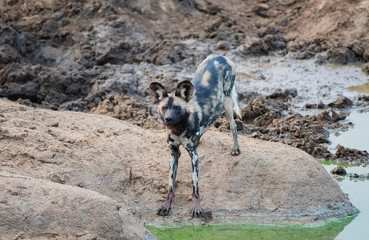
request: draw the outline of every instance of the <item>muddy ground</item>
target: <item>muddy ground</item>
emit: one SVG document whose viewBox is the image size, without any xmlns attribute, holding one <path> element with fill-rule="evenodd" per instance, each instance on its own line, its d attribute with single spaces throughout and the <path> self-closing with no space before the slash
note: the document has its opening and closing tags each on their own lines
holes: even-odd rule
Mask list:
<svg viewBox="0 0 369 240">
<path fill-rule="evenodd" d="M 0 96 L 28 105 L 57 110 L 70 110 L 104 114 L 128 121 L 146 128 L 161 128 L 147 89 L 148 84 L 152 81 L 159 81 L 172 88 L 181 80 L 191 79 L 197 65 L 209 54 L 225 54 L 238 64 L 251 56 L 263 56 L 277 53 L 281 56 L 288 54 L 296 59 L 310 59 L 316 57 L 319 64 L 325 63 L 344 64 L 369 61 L 368 16 L 369 4 L 365 0 L 330 2 L 315 0 L 301 2 L 292 0 L 268 1 L 198 1 L 192 0 L 154 1 L 55 1 L 49 0 L 35 1 L 8 0 L 0 2 Z M 306 108 L 325 109 L 315 116 L 304 116 L 289 112 L 290 100 L 300 94 L 292 88 L 262 94 L 244 86 L 238 93 L 243 104 L 242 111 L 243 119 L 238 121 L 239 132 L 265 140 L 282 142 L 304 150 L 315 157 L 331 159 L 342 158 L 349 161 L 366 162 L 369 155 L 365 152 L 343 150 L 345 154 L 330 154 L 325 145 L 328 141 L 327 129 L 340 127 L 339 119 L 345 118 L 335 109 L 348 108 L 357 103 L 358 99 L 346 99 L 340 95 L 332 104 L 315 102 L 307 103 Z M 228 127 L 222 118 L 215 125 L 216 129 L 224 130 Z M 360 101 L 367 104 L 369 98 L 365 97 Z M 369 67 L 364 64 L 363 71 Z M 249 77 L 240 75 L 239 79 Z"/>
</svg>

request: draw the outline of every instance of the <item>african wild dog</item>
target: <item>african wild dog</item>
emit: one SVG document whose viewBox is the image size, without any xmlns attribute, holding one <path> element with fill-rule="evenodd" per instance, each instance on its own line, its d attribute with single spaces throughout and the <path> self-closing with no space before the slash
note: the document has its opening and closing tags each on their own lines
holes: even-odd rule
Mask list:
<svg viewBox="0 0 369 240">
<path fill-rule="evenodd" d="M 209 56 L 198 66 L 197 71 L 192 81 L 183 81 L 177 85 L 174 95 L 168 95 L 167 91 L 160 83 L 154 82 L 150 84 L 150 90 L 155 100 L 159 103 L 158 108 L 159 114 L 167 130 L 167 140 L 171 152 L 169 188 L 166 200 L 162 206 L 158 211 L 158 215 L 164 216 L 169 214 L 172 200 L 175 195 L 174 190 L 178 161 L 181 154 L 179 148 L 181 143 L 189 154 L 192 161 L 193 183 L 193 199 L 194 207 L 192 213 L 192 217 L 204 217 L 200 204 L 198 182 L 198 172 L 199 174 L 197 149 L 201 137 L 213 122 L 217 119 L 224 109 L 230 122 L 234 145 L 231 154 L 234 155 L 239 155 L 240 151 L 237 138 L 237 128 L 235 123 L 233 114 L 234 112 L 241 118 L 237 101 L 237 96 L 234 85 L 235 79 L 235 64 L 226 58 L 221 56 Z"/>
</svg>

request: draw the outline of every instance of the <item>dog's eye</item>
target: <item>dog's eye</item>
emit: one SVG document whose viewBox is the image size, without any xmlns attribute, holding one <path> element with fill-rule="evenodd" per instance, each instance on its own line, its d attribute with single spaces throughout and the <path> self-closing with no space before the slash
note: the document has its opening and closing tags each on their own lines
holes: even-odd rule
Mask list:
<svg viewBox="0 0 369 240">
<path fill-rule="evenodd" d="M 181 109 L 181 107 L 177 105 L 176 106 L 175 104 L 174 109 L 179 110 Z"/>
</svg>

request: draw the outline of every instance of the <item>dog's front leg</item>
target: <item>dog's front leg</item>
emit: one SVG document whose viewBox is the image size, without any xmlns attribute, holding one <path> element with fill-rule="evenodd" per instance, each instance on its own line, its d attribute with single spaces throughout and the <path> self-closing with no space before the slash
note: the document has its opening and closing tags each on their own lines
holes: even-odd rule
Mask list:
<svg viewBox="0 0 369 240">
<path fill-rule="evenodd" d="M 186 148 L 191 158 L 192 165 L 193 181 L 193 201 L 194 207 L 192 211 L 192 217 L 202 218 L 203 216 L 203 211 L 201 207 L 200 206 L 200 199 L 198 183 L 199 177 L 199 165 L 198 156 L 196 150 L 196 148 L 192 148 L 188 149 Z"/>
<path fill-rule="evenodd" d="M 176 175 L 178 166 L 178 160 L 180 156 L 179 146 L 177 145 L 170 144 L 169 146 L 171 153 L 170 164 L 169 185 L 168 194 L 166 199 L 164 203 L 158 211 L 157 214 L 161 216 L 165 216 L 169 215 L 169 214 L 171 207 L 172 200 L 175 196 L 174 192 Z"/>
</svg>

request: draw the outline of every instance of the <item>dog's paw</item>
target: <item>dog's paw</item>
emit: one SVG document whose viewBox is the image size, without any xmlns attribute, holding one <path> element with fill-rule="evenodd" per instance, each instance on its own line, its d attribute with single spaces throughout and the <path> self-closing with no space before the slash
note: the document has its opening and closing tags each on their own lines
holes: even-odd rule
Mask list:
<svg viewBox="0 0 369 240">
<path fill-rule="evenodd" d="M 233 156 L 237 156 L 241 154 L 241 152 L 239 148 L 234 148 L 233 150 L 232 148 L 231 155 Z"/>
<path fill-rule="evenodd" d="M 198 207 L 194 207 L 192 211 L 192 219 L 193 217 L 198 218 L 204 218 L 204 213 L 202 209 L 203 208 Z"/>
<path fill-rule="evenodd" d="M 158 209 L 157 215 L 162 216 L 168 216 L 170 211 L 170 207 L 168 208 L 167 208 L 164 206 L 162 206 L 162 207 Z"/>
</svg>

